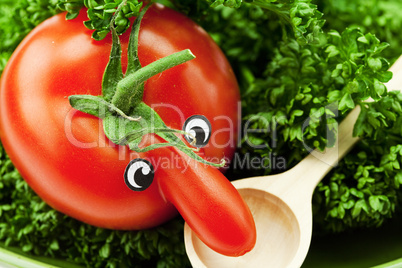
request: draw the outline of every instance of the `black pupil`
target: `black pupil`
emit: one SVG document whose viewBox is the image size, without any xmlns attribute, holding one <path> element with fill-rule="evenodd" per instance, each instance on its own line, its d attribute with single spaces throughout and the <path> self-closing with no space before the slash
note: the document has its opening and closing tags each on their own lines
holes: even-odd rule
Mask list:
<svg viewBox="0 0 402 268">
<path fill-rule="evenodd" d="M 196 146 L 200 146 L 204 145 L 204 141 L 206 136 L 206 134 L 203 128 L 196 126 L 194 127 L 192 127 L 191 130 L 193 130 L 196 134 L 195 133 L 196 141 Z M 191 136 L 190 138 L 192 140 L 193 140 Z"/>
<path fill-rule="evenodd" d="M 143 168 L 142 167 L 137 169 L 134 175 L 134 179 L 136 183 L 140 186 L 142 186 L 143 187 L 139 189 L 144 189 L 148 188 L 151 184 L 152 182 L 153 176 L 152 172 L 150 172 L 146 175 L 144 175 L 143 170 Z"/>
</svg>

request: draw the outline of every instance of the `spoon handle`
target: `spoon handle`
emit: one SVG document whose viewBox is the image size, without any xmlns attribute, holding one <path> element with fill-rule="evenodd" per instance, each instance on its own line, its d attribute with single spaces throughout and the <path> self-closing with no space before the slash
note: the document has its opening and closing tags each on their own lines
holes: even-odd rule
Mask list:
<svg viewBox="0 0 402 268">
<path fill-rule="evenodd" d="M 300 162 L 297 166 L 292 169 L 295 174 L 308 174 L 308 180 L 307 178 L 303 180 L 304 184 L 308 183 L 309 195 L 310 195 L 316 186 L 329 171 L 338 165 L 339 160 L 342 159 L 357 142 L 359 138 L 353 136 L 353 127 L 360 113 L 360 106 L 356 106 L 342 121 L 338 127 L 338 136 L 334 147 L 327 148 L 322 152 L 315 150 L 311 151 L 309 155 Z"/>
<path fill-rule="evenodd" d="M 333 167 L 337 166 L 339 160 L 343 158 L 355 144 L 360 139 L 357 137 L 353 137 L 353 128 L 360 112 L 360 106 L 356 106 L 345 118 L 340 124 L 338 128 L 338 137 L 335 146 L 330 148 L 326 148 L 324 152 L 316 150 L 311 151 L 311 153 L 296 166 L 293 169 L 294 174 L 308 174 L 309 179 L 303 180 L 303 184 L 308 183 L 308 187 L 311 195 L 316 186 Z M 402 55 L 392 66 L 389 70 L 393 72 L 393 77 L 386 85 L 388 90 L 402 90 Z M 297 175 L 298 178 L 301 175 Z"/>
<path fill-rule="evenodd" d="M 402 56 L 400 56 L 397 61 L 393 64 L 389 70 L 393 72 L 393 77 L 390 81 L 385 84 L 389 90 L 402 90 Z"/>
</svg>

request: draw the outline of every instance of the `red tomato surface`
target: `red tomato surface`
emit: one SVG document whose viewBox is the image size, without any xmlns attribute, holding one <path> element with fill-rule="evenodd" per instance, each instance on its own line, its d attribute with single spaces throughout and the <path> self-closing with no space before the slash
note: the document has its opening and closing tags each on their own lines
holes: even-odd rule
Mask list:
<svg viewBox="0 0 402 268">
<path fill-rule="evenodd" d="M 0 113 L 0 132 L 3 144 L 11 159 L 23 177 L 38 195 L 54 208 L 77 219 L 96 226 L 118 229 L 141 229 L 156 226 L 170 219 L 177 214 L 176 208 L 183 200 L 172 200 L 170 189 L 166 195 L 160 189 L 169 188 L 169 181 L 160 182 L 161 178 L 176 178 L 175 187 L 190 187 L 188 181 L 195 180 L 201 188 L 215 187 L 214 177 L 223 177 L 217 169 L 204 166 L 202 171 L 196 171 L 201 166 L 198 162 L 185 169 L 174 161 L 188 161 L 173 148 L 158 149 L 157 154 L 150 152 L 139 154 L 132 152 L 126 147 L 113 144 L 104 135 L 101 120 L 73 109 L 69 104 L 68 96 L 78 94 L 101 95 L 102 76 L 109 57 L 111 42 L 110 36 L 101 41 L 91 39 L 91 31 L 84 27 L 83 21 L 87 19 L 84 11 L 77 19 L 66 21 L 65 14 L 59 14 L 42 23 L 28 35 L 13 54 L 1 78 Z M 211 140 L 201 153 L 206 159 L 217 162 L 224 157 L 230 159 L 234 153 L 237 130 L 239 92 L 234 74 L 222 52 L 203 29 L 186 17 L 160 5 L 155 5 L 147 11 L 142 22 L 139 38 L 139 59 L 143 66 L 188 47 L 197 58 L 168 70 L 148 80 L 145 85 L 144 102 L 154 108 L 169 127 L 181 129 L 186 118 L 196 114 L 202 114 L 208 118 L 212 126 Z M 134 192 L 124 184 L 123 173 L 130 160 L 137 157 L 149 158 L 155 168 L 155 182 L 144 192 Z M 126 69 L 126 52 L 128 37 L 128 32 L 121 37 L 123 50 L 123 69 Z M 223 209 L 237 210 L 229 203 L 222 205 Z M 219 185 L 231 185 L 226 179 L 220 179 Z M 236 195 L 234 188 L 226 194 Z M 198 192 L 203 196 L 205 189 Z M 200 206 L 208 206 L 208 201 Z"/>
<path fill-rule="evenodd" d="M 32 31 L 20 45 L 11 58 L 1 80 L 0 118 L 2 142 L 16 167 L 36 192 L 53 206 L 74 217 L 98 226 L 123 229 L 139 229 L 157 225 L 176 214 L 176 210 L 160 196 L 157 184 L 152 185 L 147 191 L 139 193 L 129 190 L 122 179 L 125 167 L 135 155 L 130 155 L 129 149 L 111 144 L 104 135 L 100 120 L 72 109 L 66 97 L 79 94 L 101 95 L 102 76 L 108 60 L 111 47 L 111 36 L 102 41 L 91 40 L 91 31 L 84 27 L 83 21 L 87 19 L 84 11 L 77 19 L 66 21 L 65 14 L 60 14 L 49 19 Z M 215 162 L 223 157 L 231 157 L 234 151 L 237 129 L 237 109 L 239 94 L 236 80 L 228 63 L 220 50 L 206 32 L 186 17 L 162 6 L 153 6 L 146 14 L 142 22 L 139 39 L 139 57 L 143 66 L 178 51 L 189 48 L 197 58 L 187 63 L 171 69 L 148 80 L 145 87 L 144 102 L 155 108 L 166 124 L 173 128 L 181 129 L 185 119 L 194 114 L 204 114 L 211 122 L 213 131 L 210 143 L 204 150 L 207 157 L 216 157 Z M 127 32 L 122 38 L 124 70 L 126 63 L 126 49 L 129 36 Z"/>
</svg>

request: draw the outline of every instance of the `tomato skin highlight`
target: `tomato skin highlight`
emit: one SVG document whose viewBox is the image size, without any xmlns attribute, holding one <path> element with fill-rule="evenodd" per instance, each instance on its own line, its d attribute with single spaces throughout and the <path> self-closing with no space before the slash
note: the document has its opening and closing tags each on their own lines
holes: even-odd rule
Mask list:
<svg viewBox="0 0 402 268">
<path fill-rule="evenodd" d="M 186 158 L 170 147 L 143 153 L 132 152 L 126 147 L 112 144 L 104 134 L 101 120 L 73 109 L 68 102 L 68 96 L 78 94 L 101 95 L 101 83 L 104 70 L 108 61 L 112 42 L 110 36 L 101 41 L 91 40 L 91 32 L 82 25 L 87 16 L 83 10 L 76 19 L 66 22 L 64 13 L 55 16 L 42 23 L 29 34 L 15 51 L 2 75 L 0 87 L 0 136 L 5 149 L 22 176 L 36 193 L 53 208 L 84 222 L 98 227 L 127 230 L 135 230 L 155 227 L 177 215 L 177 207 L 198 233 L 210 242 L 213 247 L 230 255 L 238 254 L 237 244 L 243 244 L 241 251 L 248 250 L 256 237 L 252 227 L 254 223 L 249 210 L 230 183 L 217 169 L 198 164 L 200 169 L 177 170 L 172 162 L 168 168 L 161 167 L 161 156 L 171 161 L 172 154 Z M 210 143 L 200 151 L 205 159 L 217 161 L 224 157 L 230 160 L 235 151 L 238 128 L 238 108 L 240 97 L 236 79 L 231 68 L 222 52 L 204 30 L 183 15 L 160 5 L 153 5 L 143 17 L 139 38 L 139 59 L 143 66 L 178 51 L 189 48 L 198 58 L 168 70 L 150 79 L 145 83 L 144 102 L 153 108 L 170 128 L 181 129 L 186 118 L 196 114 L 201 114 L 208 118 L 212 126 L 212 135 Z M 213 201 L 216 211 L 230 207 L 227 218 L 233 217 L 233 203 L 222 203 L 227 197 L 240 207 L 235 211 L 245 217 L 234 225 L 233 230 L 243 226 L 235 241 L 226 241 L 232 234 L 211 232 L 212 220 L 194 217 L 192 209 L 211 210 L 200 202 L 184 207 L 180 206 L 191 196 L 191 191 L 207 198 L 221 196 Z M 156 169 L 154 183 L 144 192 L 133 192 L 124 184 L 123 174 L 128 163 L 135 158 L 152 159 Z M 129 32 L 121 36 L 123 52 L 123 71 L 126 67 L 126 55 Z M 249 231 L 248 236 L 243 238 L 244 230 Z"/>
</svg>

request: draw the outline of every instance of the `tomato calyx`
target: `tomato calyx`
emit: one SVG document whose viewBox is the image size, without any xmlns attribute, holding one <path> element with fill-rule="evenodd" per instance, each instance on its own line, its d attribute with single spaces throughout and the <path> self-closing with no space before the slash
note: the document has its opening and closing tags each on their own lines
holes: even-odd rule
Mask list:
<svg viewBox="0 0 402 268">
<path fill-rule="evenodd" d="M 200 148 L 187 146 L 176 134 L 192 136 L 192 141 L 190 145 L 195 146 L 196 142 L 196 138 L 190 133 L 180 130 L 169 128 L 152 108 L 143 102 L 144 83 L 153 76 L 173 67 L 184 63 L 195 58 L 189 49 L 183 50 L 162 58 L 143 67 L 141 65 L 138 58 L 138 39 L 141 20 L 150 5 L 148 5 L 142 9 L 135 21 L 130 34 L 128 48 L 128 63 L 126 73 L 123 75 L 121 60 L 122 49 L 119 38 L 113 25 L 110 25 L 112 37 L 112 46 L 109 61 L 105 69 L 102 82 L 102 96 L 84 95 L 73 95 L 69 96 L 70 105 L 74 108 L 83 112 L 103 119 L 103 127 L 105 135 L 114 143 L 120 145 L 128 145 L 130 149 L 139 152 L 143 152 L 167 146 L 174 146 L 192 158 L 202 163 L 217 167 L 222 167 L 226 164 L 223 158 L 220 163 L 215 163 L 207 161 L 201 157 L 196 153 Z M 152 144 L 142 148 L 139 146 L 144 136 L 152 133 L 156 134 L 167 142 Z"/>
</svg>

